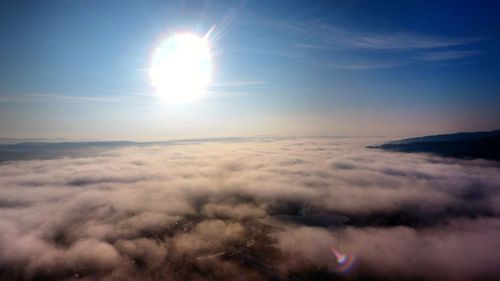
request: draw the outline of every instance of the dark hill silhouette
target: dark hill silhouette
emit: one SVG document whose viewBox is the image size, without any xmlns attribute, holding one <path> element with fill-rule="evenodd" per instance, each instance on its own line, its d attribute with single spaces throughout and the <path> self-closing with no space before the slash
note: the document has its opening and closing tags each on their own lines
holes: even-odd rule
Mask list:
<svg viewBox="0 0 500 281">
<path fill-rule="evenodd" d="M 400 140 L 387 143 L 377 146 L 373 146 L 370 148 L 378 148 L 391 151 L 414 153 L 429 153 L 440 156 L 467 159 L 483 158 L 484 159 L 500 161 L 500 130 L 495 130 L 486 132 L 473 132 L 438 135 L 419 137 Z"/>
</svg>

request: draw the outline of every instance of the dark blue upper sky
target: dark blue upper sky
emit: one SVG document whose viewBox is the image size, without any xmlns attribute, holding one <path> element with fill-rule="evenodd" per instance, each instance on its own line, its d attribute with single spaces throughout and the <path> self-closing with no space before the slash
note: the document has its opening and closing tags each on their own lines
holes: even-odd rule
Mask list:
<svg viewBox="0 0 500 281">
<path fill-rule="evenodd" d="M 464 130 L 480 130 L 500 128 L 500 1 L 146 1 L 102 1 L 72 0 L 20 1 L 0 1 L 0 137 L 132 138 L 136 139 L 266 134 L 311 135 L 413 135 Z M 204 36 L 213 26 L 214 30 L 210 37 L 215 69 L 207 97 L 191 103 L 172 105 L 159 102 L 149 82 L 148 70 L 152 53 L 160 41 L 175 33 L 188 32 Z"/>
</svg>

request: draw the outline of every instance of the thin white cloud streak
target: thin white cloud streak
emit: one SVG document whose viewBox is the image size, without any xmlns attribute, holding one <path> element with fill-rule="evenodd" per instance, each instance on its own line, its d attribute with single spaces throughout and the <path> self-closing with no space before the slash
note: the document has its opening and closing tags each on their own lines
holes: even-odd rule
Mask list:
<svg viewBox="0 0 500 281">
<path fill-rule="evenodd" d="M 398 50 L 421 49 L 429 49 L 450 47 L 468 45 L 481 40 L 477 38 L 450 38 L 428 35 L 424 35 L 413 33 L 397 33 L 393 34 L 377 34 L 373 35 L 367 34 L 349 36 L 347 34 L 335 36 L 327 40 L 338 42 L 347 47 L 364 49 L 387 50 Z"/>
<path fill-rule="evenodd" d="M 32 94 L 20 94 L 0 95 L 0 102 L 15 102 L 38 101 L 45 101 L 43 100 L 53 101 L 83 102 L 108 103 L 124 103 L 132 99 L 140 97 L 149 96 L 145 94 L 125 94 L 121 96 L 115 95 L 107 95 L 103 94 L 102 96 L 83 96 L 69 95 L 47 94 L 40 94 L 34 93 Z"/>
<path fill-rule="evenodd" d="M 325 62 L 316 64 L 316 65 L 330 69 L 357 70 L 389 69 L 395 68 L 399 68 L 414 65 L 433 62 L 445 62 L 459 60 L 474 56 L 478 56 L 482 53 L 478 51 L 437 51 L 433 52 L 429 52 L 418 55 L 408 54 L 406 58 L 398 59 L 372 60 L 358 60 L 357 62 L 335 63 Z"/>
<path fill-rule="evenodd" d="M 421 58 L 426 61 L 443 61 L 454 60 L 463 59 L 468 57 L 480 55 L 482 53 L 478 51 L 437 51 L 435 52 L 430 52 L 422 54 Z"/>
<path fill-rule="evenodd" d="M 357 70 L 385 69 L 405 67 L 405 66 L 434 61 L 449 61 L 462 59 L 481 54 L 477 51 L 461 51 L 451 50 L 428 52 L 421 55 L 415 55 L 413 51 L 426 49 L 430 50 L 464 46 L 472 44 L 482 40 L 482 38 L 458 38 L 438 36 L 407 32 L 380 34 L 361 34 L 354 32 L 349 32 L 335 27 L 322 25 L 318 27 L 318 34 L 314 36 L 321 39 L 321 44 L 304 46 L 307 48 L 327 48 L 331 45 L 335 50 L 343 47 L 353 50 L 394 51 L 406 51 L 406 58 L 401 58 L 381 60 L 365 59 L 353 63 L 337 64 L 326 63 L 324 67 L 334 69 Z"/>
<path fill-rule="evenodd" d="M 383 69 L 387 69 L 403 67 L 408 65 L 410 63 L 407 61 L 376 61 L 370 62 L 366 61 L 364 62 L 355 63 L 335 64 L 334 63 L 318 64 L 321 66 L 330 69 L 355 70 L 362 70 Z"/>
<path fill-rule="evenodd" d="M 479 38 L 440 36 L 410 32 L 375 33 L 363 33 L 330 25 L 320 24 L 315 24 L 307 28 L 312 36 L 316 38 L 323 46 L 342 47 L 356 49 L 387 50 L 404 50 L 431 49 L 453 47 L 470 45 L 483 39 Z"/>
<path fill-rule="evenodd" d="M 299 24 L 295 23 L 264 21 L 251 21 L 247 24 L 261 25 L 280 30 L 301 38 L 302 42 L 288 42 L 282 52 L 275 50 L 275 54 L 287 56 L 294 49 L 297 53 L 296 57 L 311 62 L 310 55 L 305 54 L 309 51 L 332 52 L 350 52 L 353 58 L 343 63 L 335 62 L 312 63 L 328 69 L 363 70 L 399 68 L 411 65 L 441 61 L 458 60 L 481 54 L 477 51 L 469 50 L 456 51 L 449 48 L 468 46 L 485 39 L 477 37 L 464 37 L 442 36 L 412 32 L 408 31 L 404 32 L 399 31 L 382 33 L 378 32 L 369 33 L 346 29 L 348 28 L 317 22 Z M 397 54 L 393 58 L 379 59 L 364 58 L 360 57 L 356 58 L 356 54 L 367 51 L 383 53 L 384 56 Z M 423 54 L 415 53 L 426 49 L 428 52 Z"/>
<path fill-rule="evenodd" d="M 263 85 L 267 83 L 265 82 L 267 81 L 254 79 L 255 80 L 251 80 L 231 81 L 225 82 L 213 83 L 209 86 L 212 87 L 218 87 L 216 88 L 223 87 L 235 87 L 244 86 Z"/>
<path fill-rule="evenodd" d="M 406 31 L 405 33 L 400 31 L 383 33 L 377 32 L 370 33 L 347 29 L 347 28 L 319 22 L 307 23 L 299 24 L 295 23 L 277 22 L 255 21 L 248 24 L 253 24 L 266 26 L 287 31 L 296 35 L 300 35 L 306 42 L 296 43 L 290 45 L 298 48 L 315 49 L 322 49 L 329 48 L 339 50 L 343 48 L 354 49 L 393 50 L 406 50 L 431 49 L 453 47 L 469 45 L 477 42 L 483 40 L 483 38 L 473 37 L 463 37 L 441 36 Z"/>
</svg>

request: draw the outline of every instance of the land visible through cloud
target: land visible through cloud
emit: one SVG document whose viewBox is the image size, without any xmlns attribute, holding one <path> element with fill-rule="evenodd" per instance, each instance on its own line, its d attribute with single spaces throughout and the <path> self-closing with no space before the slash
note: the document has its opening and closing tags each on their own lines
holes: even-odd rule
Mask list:
<svg viewBox="0 0 500 281">
<path fill-rule="evenodd" d="M 0 163 L 0 280 L 366 280 L 494 280 L 500 278 L 496 265 L 500 257 L 500 175 L 498 162 L 483 160 L 464 160 L 427 155 L 390 152 L 365 147 L 382 140 L 363 138 L 254 138 L 248 139 L 203 140 L 188 142 L 139 145 L 132 143 L 102 148 L 90 147 L 79 152 L 38 159 L 11 160 Z"/>
</svg>

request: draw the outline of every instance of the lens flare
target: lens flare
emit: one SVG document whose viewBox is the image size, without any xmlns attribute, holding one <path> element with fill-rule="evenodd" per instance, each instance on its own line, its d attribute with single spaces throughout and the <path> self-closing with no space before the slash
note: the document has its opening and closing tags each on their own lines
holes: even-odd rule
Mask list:
<svg viewBox="0 0 500 281">
<path fill-rule="evenodd" d="M 350 255 L 349 254 L 345 254 L 332 247 L 331 251 L 334 255 L 337 263 L 335 268 L 337 272 L 339 272 L 344 273 L 349 271 L 353 266 L 355 262 L 355 256 L 354 254 Z"/>
</svg>

